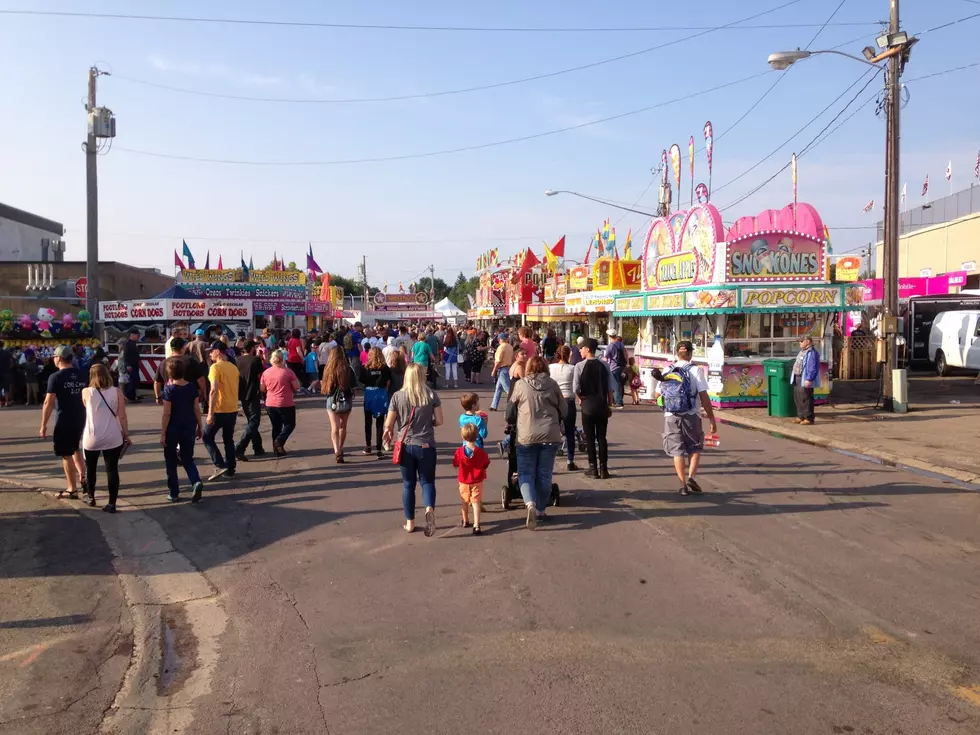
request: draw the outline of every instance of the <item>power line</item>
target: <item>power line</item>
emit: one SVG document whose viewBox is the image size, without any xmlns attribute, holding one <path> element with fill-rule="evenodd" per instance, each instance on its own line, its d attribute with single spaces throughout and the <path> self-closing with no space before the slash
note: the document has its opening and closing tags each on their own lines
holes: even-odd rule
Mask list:
<svg viewBox="0 0 980 735">
<path fill-rule="evenodd" d="M 708 28 L 694 34 L 621 55 L 560 70 L 499 82 L 462 88 L 410 95 L 333 99 L 323 99 L 264 97 L 199 91 L 114 74 L 114 78 L 165 90 L 201 96 L 242 101 L 276 103 L 325 104 L 375 103 L 401 101 L 457 95 L 506 87 L 538 81 L 578 72 L 637 57 L 692 40 L 716 31 L 725 29 L 780 10 L 800 2 L 803 0 L 790 0 L 780 5 L 724 25 Z"/>
<path fill-rule="evenodd" d="M 312 21 L 293 21 L 213 17 L 167 16 L 115 13 L 3 9 L 0 14 L 7 15 L 77 18 L 107 20 L 142 21 L 278 27 L 283 28 L 312 28 L 350 30 L 483 33 L 567 33 L 662 32 L 697 30 L 716 30 L 706 26 L 632 26 L 610 27 L 463 26 L 333 23 Z M 763 29 L 783 29 L 817 27 L 816 23 L 795 23 L 791 24 L 763 24 L 743 27 L 748 30 Z M 881 21 L 834 22 L 832 26 L 849 27 L 880 25 Z"/>
<path fill-rule="evenodd" d="M 358 159 L 341 159 L 321 161 L 271 161 L 220 159 L 189 156 L 118 147 L 114 150 L 139 155 L 164 159 L 226 165 L 274 166 L 294 167 L 299 166 L 327 166 L 386 162 L 442 156 L 479 150 L 538 139 L 640 114 L 738 85 L 773 72 L 766 70 L 749 76 L 676 98 L 640 108 L 582 123 L 548 131 L 480 144 L 413 154 L 362 158 Z"/>
<path fill-rule="evenodd" d="M 213 236 L 186 234 L 179 235 L 113 232 L 101 232 L 104 236 L 134 238 L 199 241 L 218 241 L 265 244 L 336 245 L 415 244 L 458 244 L 476 242 L 507 242 L 548 239 L 549 236 L 511 236 L 501 237 L 489 236 L 477 237 L 463 236 L 455 238 L 441 239 L 428 238 L 391 240 L 377 239 L 348 239 L 320 240 L 308 238 L 304 239 L 288 239 L 280 238 L 268 239 L 246 238 L 235 236 Z M 82 232 L 83 228 L 66 228 L 66 232 Z M 590 232 L 565 233 L 570 236 L 582 235 L 587 236 Z"/>
</svg>

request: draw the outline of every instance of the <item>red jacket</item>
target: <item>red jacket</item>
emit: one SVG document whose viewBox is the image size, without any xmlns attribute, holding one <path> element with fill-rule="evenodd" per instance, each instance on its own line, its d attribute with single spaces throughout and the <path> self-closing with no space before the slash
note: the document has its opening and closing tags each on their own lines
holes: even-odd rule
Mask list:
<svg viewBox="0 0 980 735">
<path fill-rule="evenodd" d="M 471 456 L 467 456 L 465 445 L 457 449 L 453 459 L 453 464 L 458 470 L 458 483 L 473 485 L 485 482 L 487 475 L 486 470 L 490 463 L 489 455 L 483 448 L 475 447 Z"/>
</svg>

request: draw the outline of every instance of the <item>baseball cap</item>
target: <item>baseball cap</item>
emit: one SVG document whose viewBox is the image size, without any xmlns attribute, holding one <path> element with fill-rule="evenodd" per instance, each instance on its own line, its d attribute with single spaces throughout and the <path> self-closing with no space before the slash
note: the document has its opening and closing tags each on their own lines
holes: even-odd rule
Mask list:
<svg viewBox="0 0 980 735">
<path fill-rule="evenodd" d="M 687 340 L 678 341 L 677 350 L 679 352 L 683 350 L 693 355 L 694 350 L 693 343 Z"/>
<path fill-rule="evenodd" d="M 74 356 L 70 346 L 66 345 L 61 345 L 56 348 L 54 355 L 56 359 L 68 362 L 72 360 Z"/>
<path fill-rule="evenodd" d="M 199 328 L 194 332 L 195 336 L 204 336 L 205 332 L 203 328 Z"/>
<path fill-rule="evenodd" d="M 223 342 L 219 341 L 214 341 L 210 346 L 209 351 L 215 351 L 215 350 L 223 352 L 227 351 L 227 346 Z"/>
<path fill-rule="evenodd" d="M 617 331 L 614 329 L 608 329 L 606 332 L 607 336 L 613 337 L 617 336 Z"/>
</svg>

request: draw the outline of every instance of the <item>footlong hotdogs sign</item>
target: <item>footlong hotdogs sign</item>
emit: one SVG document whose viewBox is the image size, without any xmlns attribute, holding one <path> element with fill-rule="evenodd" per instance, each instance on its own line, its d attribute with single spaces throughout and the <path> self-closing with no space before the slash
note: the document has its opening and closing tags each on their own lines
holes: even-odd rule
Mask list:
<svg viewBox="0 0 980 735">
<path fill-rule="evenodd" d="M 252 302 L 248 301 L 203 299 L 199 300 L 175 299 L 158 299 L 154 300 L 135 301 L 100 302 L 100 316 L 102 321 L 169 321 L 173 320 L 200 321 L 212 320 L 233 321 L 244 321 L 251 320 L 253 316 Z"/>
</svg>

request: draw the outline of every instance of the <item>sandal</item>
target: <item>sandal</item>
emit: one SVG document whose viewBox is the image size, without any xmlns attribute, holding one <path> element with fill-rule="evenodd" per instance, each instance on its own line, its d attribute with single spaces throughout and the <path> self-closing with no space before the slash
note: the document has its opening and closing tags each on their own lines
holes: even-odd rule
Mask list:
<svg viewBox="0 0 980 735">
<path fill-rule="evenodd" d="M 59 492 L 57 496 L 58 499 L 64 499 L 77 500 L 79 496 L 77 490 L 67 490 L 67 489 Z"/>
</svg>

